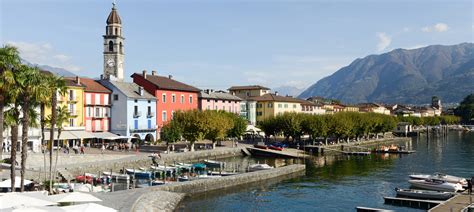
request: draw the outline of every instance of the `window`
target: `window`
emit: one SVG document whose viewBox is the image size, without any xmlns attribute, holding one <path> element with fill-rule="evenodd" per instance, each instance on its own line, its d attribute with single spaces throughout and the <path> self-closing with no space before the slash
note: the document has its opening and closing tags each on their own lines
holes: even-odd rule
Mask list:
<svg viewBox="0 0 474 212">
<path fill-rule="evenodd" d="M 137 116 L 138 114 L 138 106 L 134 106 L 134 116 Z"/>
<path fill-rule="evenodd" d="M 175 103 L 176 102 L 176 98 L 175 94 L 172 94 L 172 103 Z"/>
<path fill-rule="evenodd" d="M 210 105 L 207 105 L 207 110 L 210 110 Z"/>
<path fill-rule="evenodd" d="M 133 101 L 136 103 L 139 101 L 136 99 Z"/>
<path fill-rule="evenodd" d="M 120 100 L 119 99 L 118 94 L 114 94 L 113 96 L 113 100 L 116 101 Z"/>
<path fill-rule="evenodd" d="M 74 90 L 69 90 L 69 100 L 75 100 Z"/>
<path fill-rule="evenodd" d="M 268 108 L 272 108 L 272 103 L 268 103 L 267 106 Z"/>
<path fill-rule="evenodd" d="M 297 106 L 296 104 L 293 104 L 293 105 L 294 110 Z"/>
<path fill-rule="evenodd" d="M 151 116 L 151 106 L 148 106 L 147 109 L 147 115 L 150 116 Z"/>
<path fill-rule="evenodd" d="M 210 99 L 207 99 L 207 102 L 210 102 Z"/>
<path fill-rule="evenodd" d="M 183 105 L 184 101 L 184 95 L 181 95 L 181 98 L 180 103 L 182 103 Z"/>
<path fill-rule="evenodd" d="M 69 125 L 70 127 L 74 127 L 74 119 L 72 118 L 70 119 L 69 120 Z"/>
<path fill-rule="evenodd" d="M 92 104 L 91 101 L 91 94 L 86 94 L 86 104 Z"/>
<path fill-rule="evenodd" d="M 262 112 L 257 112 L 257 116 L 262 116 Z"/>
<path fill-rule="evenodd" d="M 148 103 L 151 103 L 150 99 L 149 101 L 148 99 Z"/>
<path fill-rule="evenodd" d="M 134 120 L 134 128 L 137 129 L 138 129 L 138 120 Z"/>
<path fill-rule="evenodd" d="M 123 53 L 123 45 L 121 41 L 120 43 L 120 53 L 124 54 Z"/>
<path fill-rule="evenodd" d="M 165 103 L 166 103 L 166 94 L 162 94 L 162 102 Z"/>
<path fill-rule="evenodd" d="M 109 52 L 113 52 L 113 41 L 109 41 L 108 48 Z"/>
<path fill-rule="evenodd" d="M 284 108 L 288 108 L 288 104 L 284 104 Z"/>
<path fill-rule="evenodd" d="M 189 103 L 192 104 L 193 102 L 193 96 L 191 94 L 189 97 Z"/>
<path fill-rule="evenodd" d="M 153 128 L 151 126 L 151 120 L 147 120 L 147 124 L 148 128 L 149 129 Z"/>
<path fill-rule="evenodd" d="M 108 105 L 109 103 L 109 98 L 108 94 L 105 94 L 103 95 L 104 99 L 103 98 L 104 105 Z"/>
<path fill-rule="evenodd" d="M 162 113 L 162 120 L 163 122 L 167 121 L 167 113 L 168 112 L 164 111 Z"/>
<path fill-rule="evenodd" d="M 91 117 L 91 107 L 86 107 L 86 117 Z"/>
<path fill-rule="evenodd" d="M 100 117 L 100 108 L 95 108 L 95 117 Z"/>
<path fill-rule="evenodd" d="M 118 29 L 116 27 L 115 29 L 115 35 L 119 34 L 118 33 Z"/>
</svg>

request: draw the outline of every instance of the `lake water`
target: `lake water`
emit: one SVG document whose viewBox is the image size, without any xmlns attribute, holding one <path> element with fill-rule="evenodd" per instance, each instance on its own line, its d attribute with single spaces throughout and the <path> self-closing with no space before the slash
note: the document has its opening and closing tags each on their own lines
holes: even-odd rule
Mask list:
<svg viewBox="0 0 474 212">
<path fill-rule="evenodd" d="M 215 192 L 186 199 L 178 210 L 185 211 L 333 211 L 355 211 L 355 206 L 361 206 L 390 209 L 400 211 L 422 211 L 416 209 L 392 206 L 384 204 L 383 196 L 396 196 L 394 188 L 409 188 L 408 175 L 414 173 L 428 173 L 441 172 L 458 176 L 469 177 L 474 176 L 474 133 L 451 132 L 447 138 L 436 138 L 427 142 L 425 137 L 415 138 L 411 141 L 402 144 L 418 152 L 408 155 L 338 156 L 313 157 L 306 161 L 307 167 L 307 175 L 276 183 L 263 183 L 258 185 L 221 192 Z M 238 163 L 242 166 L 259 161 L 278 166 L 294 162 L 290 160 L 273 160 L 249 157 L 244 158 L 230 158 L 226 160 Z"/>
</svg>

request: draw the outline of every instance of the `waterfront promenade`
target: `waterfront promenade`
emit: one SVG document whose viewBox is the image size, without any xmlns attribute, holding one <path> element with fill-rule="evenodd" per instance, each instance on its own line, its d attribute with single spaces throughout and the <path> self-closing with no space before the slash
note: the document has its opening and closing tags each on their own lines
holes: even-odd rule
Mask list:
<svg viewBox="0 0 474 212">
<path fill-rule="evenodd" d="M 429 210 L 429 212 L 436 212 L 457 211 L 461 211 L 465 208 L 469 206 L 474 199 L 471 195 L 466 194 L 466 192 L 463 193 L 458 195 L 436 206 Z"/>
</svg>

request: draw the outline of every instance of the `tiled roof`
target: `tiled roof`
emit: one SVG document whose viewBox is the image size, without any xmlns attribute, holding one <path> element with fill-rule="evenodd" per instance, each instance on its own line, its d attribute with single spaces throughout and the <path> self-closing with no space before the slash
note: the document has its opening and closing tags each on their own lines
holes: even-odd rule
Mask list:
<svg viewBox="0 0 474 212">
<path fill-rule="evenodd" d="M 130 98 L 139 99 L 151 99 L 155 100 L 156 99 L 153 95 L 149 93 L 144 89 L 143 90 L 143 96 L 139 95 L 139 88 L 140 86 L 134 83 L 124 82 L 114 81 L 102 80 L 98 82 L 102 82 L 100 83 L 107 87 L 110 85 L 110 84 L 116 88 L 120 91 L 126 96 Z"/>
<path fill-rule="evenodd" d="M 111 93 L 111 90 L 107 89 L 106 87 L 102 85 L 98 82 L 92 79 L 88 78 L 80 78 L 81 84 L 85 85 L 85 91 L 88 92 L 108 93 Z"/>
<path fill-rule="evenodd" d="M 64 78 L 65 82 L 65 85 L 69 87 L 85 87 L 84 84 L 80 83 L 81 84 L 78 84 L 75 78 Z"/>
<path fill-rule="evenodd" d="M 293 102 L 300 103 L 304 100 L 291 97 L 281 96 L 269 93 L 261 96 L 249 98 L 249 100 L 260 101 L 269 101 L 286 102 Z"/>
<path fill-rule="evenodd" d="M 170 77 L 166 77 L 155 75 L 149 75 L 147 74 L 145 79 L 155 85 L 158 89 L 169 90 L 185 91 L 192 92 L 197 92 L 201 91 L 201 90 L 197 88 L 183 83 L 172 79 Z M 138 76 L 143 78 L 143 74 L 134 73 L 131 77 Z"/>
<path fill-rule="evenodd" d="M 253 90 L 257 89 L 270 90 L 270 88 L 265 87 L 258 85 L 250 85 L 246 86 L 233 86 L 228 89 L 228 90 L 232 91 L 233 90 Z"/>
<path fill-rule="evenodd" d="M 226 100 L 241 101 L 242 99 L 238 97 L 228 93 L 224 92 L 210 92 L 208 93 L 204 91 L 202 91 L 199 93 L 199 97 L 205 99 L 219 99 Z"/>
</svg>

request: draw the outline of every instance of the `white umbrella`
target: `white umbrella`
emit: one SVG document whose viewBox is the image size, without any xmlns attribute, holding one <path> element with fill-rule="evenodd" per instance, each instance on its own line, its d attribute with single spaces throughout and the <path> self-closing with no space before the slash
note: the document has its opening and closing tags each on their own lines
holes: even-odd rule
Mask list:
<svg viewBox="0 0 474 212">
<path fill-rule="evenodd" d="M 93 203 L 88 203 L 86 204 L 82 204 L 70 206 L 61 207 L 64 211 L 71 212 L 98 212 L 96 211 L 105 212 L 116 212 L 117 210 L 97 204 Z"/>
<path fill-rule="evenodd" d="M 57 203 L 55 202 L 37 198 L 19 193 L 8 193 L 1 196 L 0 197 L 0 209 L 4 209 L 16 207 L 25 207 L 40 206 L 57 205 Z"/>
<path fill-rule="evenodd" d="M 69 192 L 71 193 L 66 193 L 55 195 L 50 196 L 50 198 L 54 201 L 58 203 L 71 202 L 99 202 L 103 200 L 97 198 L 90 194 L 79 192 Z"/>
<path fill-rule="evenodd" d="M 11 179 L 7 179 L 7 180 L 0 182 L 0 188 L 10 188 L 11 186 Z M 20 184 L 21 178 L 19 177 L 15 177 L 15 188 L 20 188 Z M 27 185 L 33 183 L 32 181 L 28 180 L 24 180 L 24 185 Z"/>
</svg>

